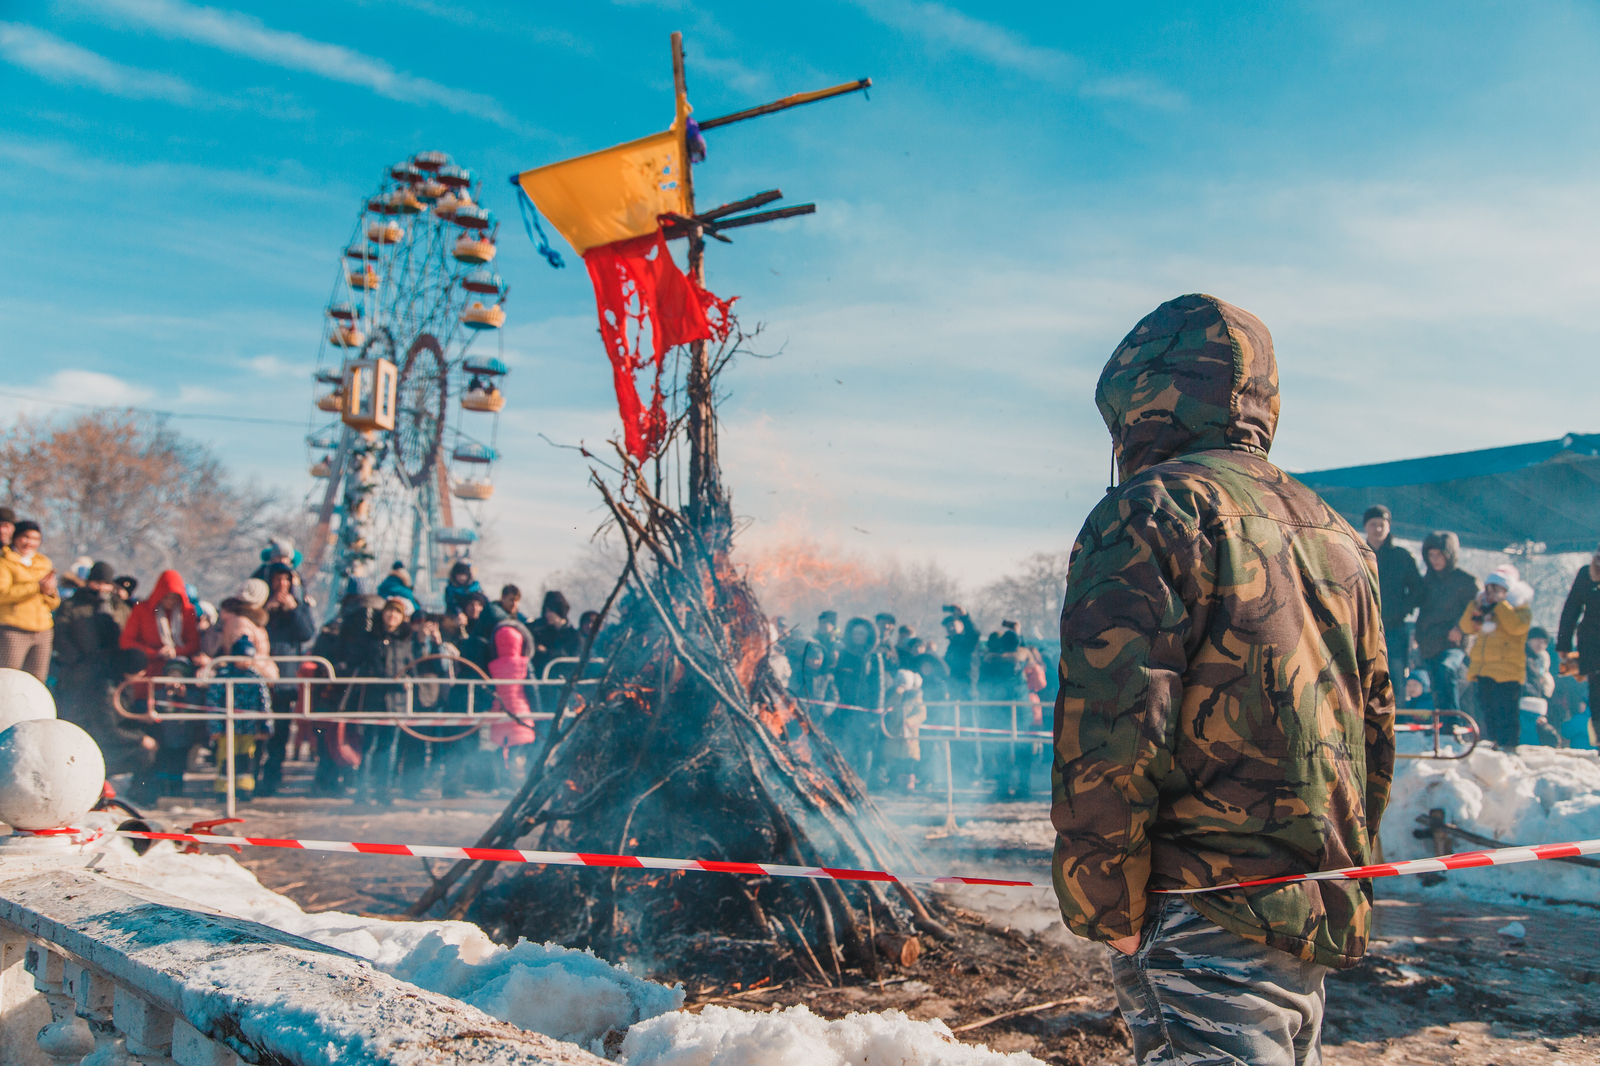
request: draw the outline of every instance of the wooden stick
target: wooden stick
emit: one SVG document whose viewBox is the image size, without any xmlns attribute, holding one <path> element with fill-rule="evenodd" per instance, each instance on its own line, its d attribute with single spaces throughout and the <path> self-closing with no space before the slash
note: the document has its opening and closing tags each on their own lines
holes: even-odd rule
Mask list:
<svg viewBox="0 0 1600 1066">
<path fill-rule="evenodd" d="M 872 86 L 871 78 L 863 78 L 855 81 L 824 89 L 794 94 L 776 101 L 738 112 L 705 120 L 698 123 L 699 130 L 703 131 L 846 94 L 866 90 Z M 675 69 L 681 62 L 681 36 L 674 33 L 675 53 Z"/>
<path fill-rule="evenodd" d="M 797 940 L 808 958 L 825 985 L 832 988 L 832 982 L 823 968 L 793 917 L 788 915 L 783 916 L 793 931 Z"/>
<path fill-rule="evenodd" d="M 715 220 L 741 211 L 753 209 L 782 198 L 781 190 L 769 190 L 738 201 L 732 202 L 707 211 L 698 213 L 696 217 L 703 221 Z"/>
<path fill-rule="evenodd" d="M 1075 1003 L 1093 1003 L 1097 997 L 1079 996 L 1062 1000 L 1049 1002 L 1006 1012 L 952 1028 L 951 1033 L 961 1033 L 984 1027 L 1001 1020 Z"/>
<path fill-rule="evenodd" d="M 720 220 L 715 224 L 718 231 L 773 221 L 786 218 L 816 213 L 816 205 L 812 203 L 799 205 Z M 663 228 L 663 237 L 668 240 L 681 239 L 690 235 L 687 229 L 675 222 L 671 225 Z"/>
</svg>

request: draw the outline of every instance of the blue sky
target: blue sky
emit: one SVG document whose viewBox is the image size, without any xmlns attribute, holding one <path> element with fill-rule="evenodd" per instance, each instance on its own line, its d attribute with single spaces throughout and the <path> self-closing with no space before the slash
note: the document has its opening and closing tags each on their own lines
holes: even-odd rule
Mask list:
<svg viewBox="0 0 1600 1066">
<path fill-rule="evenodd" d="M 874 91 L 712 132 L 695 191 L 705 207 L 772 187 L 820 205 L 817 216 L 746 231 L 710 252 L 709 280 L 781 356 L 741 363 L 726 380 L 724 465 L 753 545 L 804 535 L 851 552 L 937 560 L 974 583 L 998 575 L 1031 551 L 1065 549 L 1103 488 L 1110 450 L 1091 399 L 1096 374 L 1123 333 L 1165 297 L 1206 290 L 1258 313 L 1274 332 L 1282 372 L 1283 420 L 1273 458 L 1290 469 L 1310 469 L 1528 441 L 1600 429 L 1594 410 L 1600 18 L 1590 4 L 966 4 L 889 0 L 788 5 L 649 3 L 556 5 L 360 0 L 202 6 L 179 0 L 11 1 L 0 7 L 0 217 L 9 253 L 0 262 L 4 392 L 44 398 L 303 421 L 333 271 L 360 204 L 392 161 L 438 148 L 487 176 L 485 203 L 506 220 L 498 268 L 512 286 L 496 529 L 503 573 L 533 584 L 578 553 L 599 519 L 580 458 L 541 441 L 600 443 L 617 431 L 613 398 L 582 263 L 552 272 L 518 231 L 505 174 L 663 129 L 672 116 L 668 33 L 686 33 L 692 102 L 702 118 L 866 74 Z M 301 428 L 186 420 L 241 473 L 298 495 L 307 489 Z M 0 414 L 48 408 L 0 395 Z"/>
</svg>

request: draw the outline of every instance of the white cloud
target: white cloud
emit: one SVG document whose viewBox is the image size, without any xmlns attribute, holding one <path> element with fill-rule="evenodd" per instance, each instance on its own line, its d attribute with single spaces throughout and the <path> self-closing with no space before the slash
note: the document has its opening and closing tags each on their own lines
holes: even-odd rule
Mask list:
<svg viewBox="0 0 1600 1066">
<path fill-rule="evenodd" d="M 970 54 L 1003 69 L 1008 69 L 1047 83 L 1065 84 L 1080 70 L 1081 62 L 1069 53 L 1033 44 L 1010 29 L 974 18 L 954 9 L 930 0 L 867 0 L 861 5 L 872 17 L 887 25 L 921 37 L 936 46 Z"/>
<path fill-rule="evenodd" d="M 1178 110 L 1187 106 L 1187 97 L 1152 78 L 1138 75 L 1092 76 L 1080 58 L 1063 50 L 1037 45 L 1007 27 L 981 20 L 933 0 L 855 0 L 871 17 L 886 25 L 925 40 L 934 49 L 964 53 L 995 66 L 1062 89 L 1073 89 L 1084 99 L 1123 101 L 1162 110 Z"/>
<path fill-rule="evenodd" d="M 383 97 L 409 103 L 432 103 L 458 113 L 474 115 L 512 129 L 521 126 L 493 97 L 452 87 L 402 72 L 382 60 L 336 44 L 317 41 L 292 32 L 275 30 L 251 15 L 215 8 L 195 6 L 178 0 L 93 0 L 102 11 L 166 37 L 205 45 L 283 68 L 314 74 L 334 81 L 363 87 Z"/>
<path fill-rule="evenodd" d="M 129 99 L 155 99 L 186 106 L 196 106 L 208 101 L 205 95 L 184 80 L 167 74 L 122 65 L 35 27 L 17 23 L 0 22 L 0 58 L 58 84 L 84 86 Z"/>
<path fill-rule="evenodd" d="M 1092 79 L 1079 88 L 1080 95 L 1089 99 L 1123 100 L 1162 110 L 1175 111 L 1187 107 L 1189 99 L 1182 93 L 1165 86 L 1153 79 L 1136 76 L 1119 76 Z"/>
</svg>

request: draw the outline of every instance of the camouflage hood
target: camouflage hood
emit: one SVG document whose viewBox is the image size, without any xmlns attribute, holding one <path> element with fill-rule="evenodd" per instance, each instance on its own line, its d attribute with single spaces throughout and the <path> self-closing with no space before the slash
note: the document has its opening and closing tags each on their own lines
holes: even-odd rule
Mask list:
<svg viewBox="0 0 1600 1066">
<path fill-rule="evenodd" d="M 1099 378 L 1095 400 L 1113 439 L 1120 479 L 1125 481 L 1150 466 L 1178 456 L 1207 450 L 1238 450 L 1265 457 L 1270 449 L 1280 410 L 1277 371 L 1270 333 L 1258 317 L 1209 295 L 1195 294 L 1171 299 L 1143 318 L 1121 342 Z"/>
</svg>

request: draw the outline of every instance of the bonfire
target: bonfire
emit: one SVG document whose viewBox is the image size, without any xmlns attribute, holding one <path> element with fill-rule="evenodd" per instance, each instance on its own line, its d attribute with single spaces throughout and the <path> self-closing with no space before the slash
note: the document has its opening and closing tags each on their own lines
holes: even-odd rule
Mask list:
<svg viewBox="0 0 1600 1066">
<path fill-rule="evenodd" d="M 592 630 L 523 786 L 478 844 L 602 854 L 629 853 L 836 868 L 923 871 L 920 856 L 871 800 L 857 775 L 806 709 L 788 695 L 771 624 L 733 559 L 733 520 L 717 461 L 714 395 L 717 378 L 749 339 L 735 328 L 715 352 L 693 349 L 682 411 L 672 420 L 658 457 L 686 436 L 692 458 L 680 508 L 666 503 L 661 462 L 648 469 L 618 447 L 616 464 L 596 464 L 590 476 L 608 511 L 607 527 L 626 547 L 626 564 L 601 612 L 608 626 L 603 667 L 590 668 L 596 638 Z M 520 936 L 592 949 L 606 958 L 644 960 L 651 970 L 727 978 L 800 977 L 826 984 L 844 983 L 848 971 L 877 977 L 880 955 L 908 965 L 920 952 L 919 932 L 947 940 L 952 936 L 913 890 L 898 882 L 858 882 L 707 873 L 647 874 L 631 869 L 526 868 L 495 880 L 497 864 L 459 862 L 410 911 L 469 918 L 503 941 Z M 575 700 L 576 680 L 597 671 L 599 680 Z"/>
</svg>

